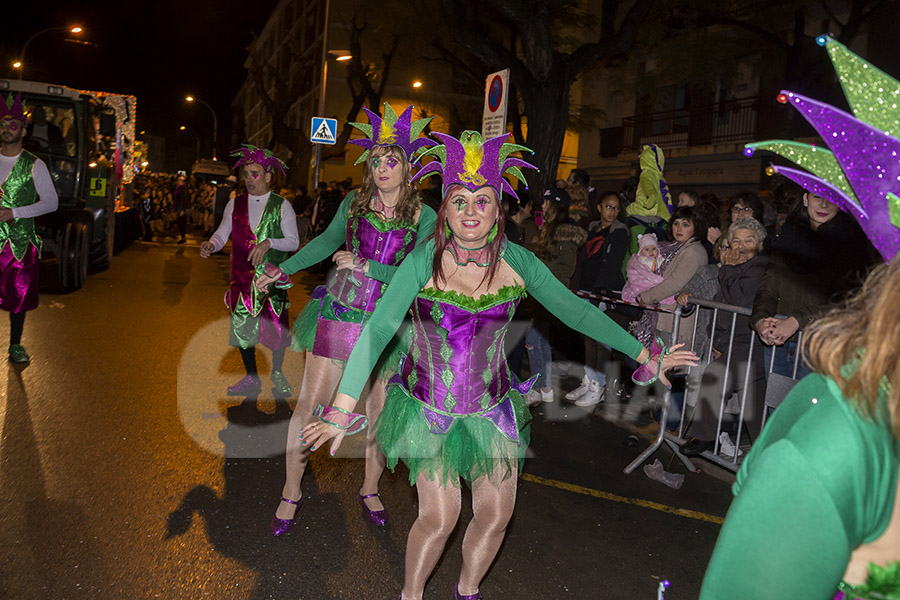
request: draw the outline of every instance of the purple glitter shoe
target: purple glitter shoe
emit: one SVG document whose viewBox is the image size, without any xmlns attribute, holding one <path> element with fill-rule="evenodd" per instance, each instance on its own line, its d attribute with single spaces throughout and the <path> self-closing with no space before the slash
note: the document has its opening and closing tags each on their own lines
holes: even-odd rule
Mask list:
<svg viewBox="0 0 900 600">
<path fill-rule="evenodd" d="M 472 595 L 463 595 L 458 592 L 458 583 L 454 585 L 454 600 L 482 600 L 482 596 L 479 591 Z"/>
<path fill-rule="evenodd" d="M 233 396 L 254 396 L 259 394 L 262 390 L 261 379 L 257 376 L 251 375 L 247 375 L 236 384 L 227 388 L 228 395 Z"/>
<path fill-rule="evenodd" d="M 388 524 L 389 518 L 387 510 L 370 510 L 365 503 L 365 499 L 373 497 L 381 497 L 377 492 L 373 494 L 365 495 L 359 495 L 359 501 L 362 507 L 364 518 L 371 523 L 378 526 L 384 526 Z"/>
<path fill-rule="evenodd" d="M 289 533 L 291 530 L 298 511 L 302 505 L 305 496 L 301 496 L 300 500 L 290 500 L 283 497 L 279 500 L 283 502 L 296 505 L 294 516 L 290 519 L 283 519 L 273 516 L 272 520 L 270 524 L 270 529 L 273 536 L 280 536 Z"/>
</svg>

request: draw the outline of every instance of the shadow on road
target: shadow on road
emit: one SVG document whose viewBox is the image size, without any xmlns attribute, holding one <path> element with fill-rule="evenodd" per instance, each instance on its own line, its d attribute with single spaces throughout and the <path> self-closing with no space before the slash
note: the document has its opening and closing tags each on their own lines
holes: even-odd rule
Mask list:
<svg viewBox="0 0 900 600">
<path fill-rule="evenodd" d="M 225 445 L 224 492 L 221 497 L 207 485 L 196 486 L 185 495 L 180 505 L 168 516 L 166 540 L 181 536 L 189 530 L 195 513 L 203 519 L 208 540 L 219 554 L 242 562 L 257 573 L 256 586 L 250 599 L 257 600 L 273 598 L 308 598 L 323 599 L 343 597 L 330 595 L 346 559 L 347 540 L 346 517 L 336 494 L 319 494 L 313 468 L 308 470 L 304 479 L 305 502 L 298 512 L 297 521 L 291 534 L 276 538 L 271 535 L 269 528 L 284 480 L 284 459 L 235 459 L 228 456 L 247 455 L 245 446 L 267 442 L 255 439 L 249 424 L 260 426 L 260 431 L 271 431 L 271 424 L 281 421 L 284 425 L 282 432 L 286 435 L 290 412 L 287 404 L 279 401 L 274 415 L 259 411 L 254 398 L 247 398 L 240 405 L 227 408 L 227 427 L 218 434 Z"/>
<path fill-rule="evenodd" d="M 24 367 L 10 364 L 8 368 L 0 461 L 0 503 L 5 524 L 0 543 L 0 598 L 51 598 L 75 591 L 72 575 L 77 573 L 79 557 L 104 555 L 102 549 L 97 547 L 77 524 L 85 522 L 85 513 L 75 502 L 50 499 L 41 462 L 40 446 L 34 427 L 22 373 Z M 21 582 L 28 582 L 25 589 L 10 588 Z M 97 580 L 104 580 L 103 574 L 98 574 Z M 84 587 L 83 592 L 92 591 Z"/>
<path fill-rule="evenodd" d="M 184 289 L 190 281 L 192 268 L 192 261 L 184 255 L 185 251 L 185 247 L 179 247 L 170 258 L 166 259 L 163 269 L 163 280 L 164 288 L 161 298 L 168 306 L 177 306 L 182 300 Z"/>
</svg>

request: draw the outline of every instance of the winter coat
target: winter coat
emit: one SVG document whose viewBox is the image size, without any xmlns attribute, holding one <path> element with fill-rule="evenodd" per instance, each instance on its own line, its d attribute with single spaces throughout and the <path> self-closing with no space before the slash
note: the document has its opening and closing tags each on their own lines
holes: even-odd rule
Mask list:
<svg viewBox="0 0 900 600">
<path fill-rule="evenodd" d="M 579 251 L 587 239 L 587 231 L 575 225 L 563 223 L 557 227 L 553 240 L 556 251 L 556 257 L 548 259 L 541 258 L 556 278 L 567 286 L 574 275 Z"/>
<path fill-rule="evenodd" d="M 628 302 L 635 302 L 642 293 L 658 285 L 664 281 L 664 278 L 651 270 L 651 268 L 641 261 L 640 255 L 635 254 L 630 257 L 626 267 L 626 271 L 627 279 L 622 291 L 622 299 Z M 675 301 L 674 295 L 660 301 L 659 304 L 673 304 Z"/>
<path fill-rule="evenodd" d="M 608 227 L 601 229 L 601 222 L 595 221 L 589 226 L 585 242 L 577 269 L 575 281 L 578 289 L 594 293 L 598 293 L 622 290 L 625 282 L 622 269 L 628 249 L 630 232 L 627 225 L 617 220 Z"/>
<path fill-rule="evenodd" d="M 871 263 L 871 246 L 853 217 L 840 211 L 834 218 L 814 231 L 804 224 L 790 221 L 785 223 L 774 246 L 774 250 L 761 281 L 753 304 L 750 322 L 753 327 L 761 319 L 778 315 L 797 318 L 801 330 L 817 317 L 827 311 L 831 305 L 859 286 L 867 268 Z"/>
</svg>

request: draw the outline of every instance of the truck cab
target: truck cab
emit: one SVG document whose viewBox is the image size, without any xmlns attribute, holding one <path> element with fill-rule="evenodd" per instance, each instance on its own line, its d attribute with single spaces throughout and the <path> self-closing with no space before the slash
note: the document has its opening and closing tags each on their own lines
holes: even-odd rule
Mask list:
<svg viewBox="0 0 900 600">
<path fill-rule="evenodd" d="M 28 118 L 24 148 L 41 158 L 47 166 L 59 197 L 59 209 L 55 212 L 38 218 L 36 224 L 43 241 L 42 260 L 57 260 L 60 283 L 65 289 L 79 289 L 83 284 L 90 268 L 100 270 L 109 267 L 113 254 L 116 201 L 126 193 L 134 172 L 133 157 L 136 100 L 133 96 L 76 90 L 65 86 L 36 82 L 0 79 L 0 94 L 21 94 Z"/>
</svg>

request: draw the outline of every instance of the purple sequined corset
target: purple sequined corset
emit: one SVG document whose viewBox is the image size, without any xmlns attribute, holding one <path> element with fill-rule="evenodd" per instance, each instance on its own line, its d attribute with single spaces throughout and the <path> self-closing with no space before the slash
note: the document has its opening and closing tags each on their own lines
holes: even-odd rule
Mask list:
<svg viewBox="0 0 900 600">
<path fill-rule="evenodd" d="M 347 248 L 359 257 L 391 266 L 397 266 L 414 249 L 417 237 L 416 229 L 404 228 L 390 228 L 382 224 L 383 231 L 364 216 L 352 216 L 347 221 Z M 374 279 L 347 270 L 343 270 L 336 273 L 329 281 L 327 287 L 328 293 L 341 304 L 349 308 L 369 312 L 373 311 L 382 294 L 385 284 Z"/>
<path fill-rule="evenodd" d="M 450 415 L 469 415 L 489 410 L 504 400 L 512 385 L 511 377 L 503 348 L 504 338 L 520 297 L 504 300 L 498 297 L 498 303 L 479 308 L 474 312 L 446 301 L 428 297 L 426 292 L 421 292 L 413 306 L 413 339 L 409 355 L 402 365 L 400 375 L 404 386 L 416 399 L 434 409 Z"/>
</svg>

